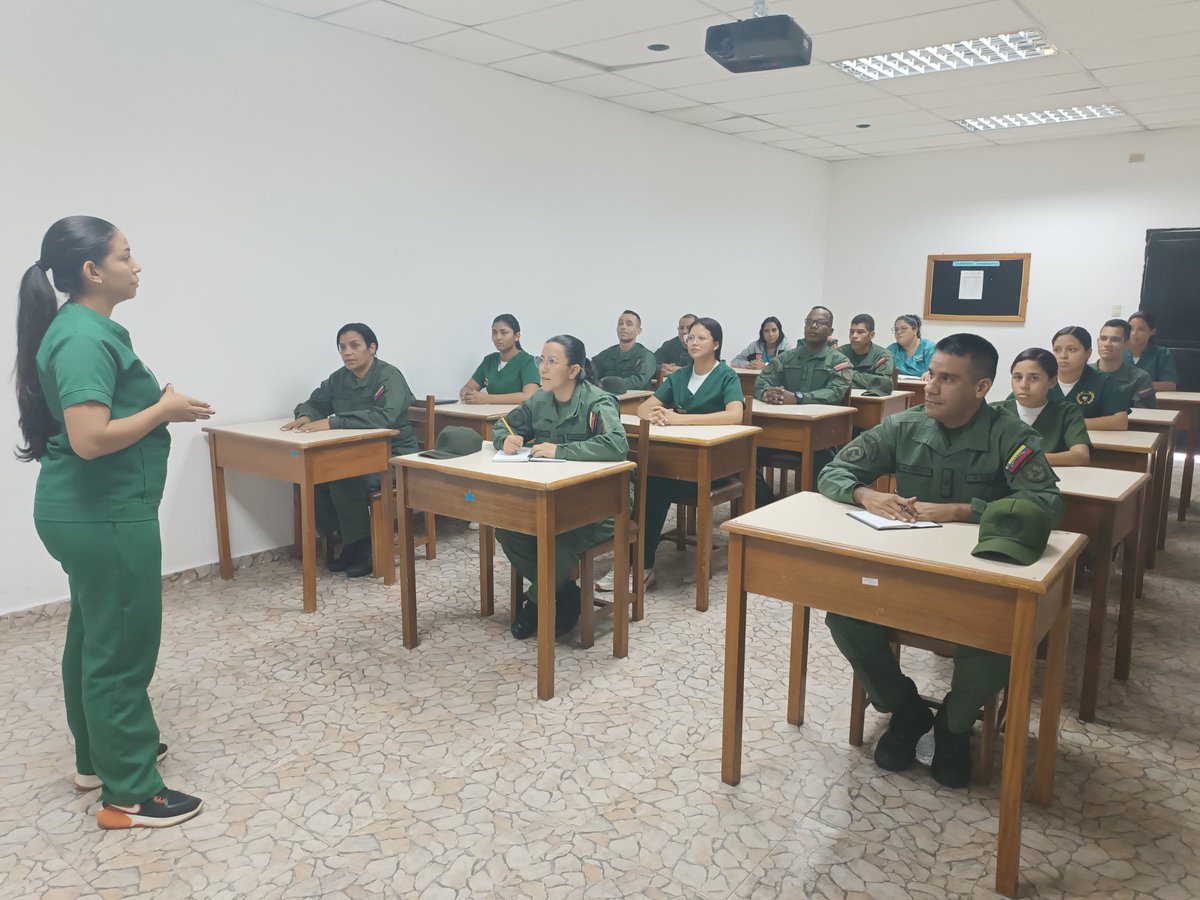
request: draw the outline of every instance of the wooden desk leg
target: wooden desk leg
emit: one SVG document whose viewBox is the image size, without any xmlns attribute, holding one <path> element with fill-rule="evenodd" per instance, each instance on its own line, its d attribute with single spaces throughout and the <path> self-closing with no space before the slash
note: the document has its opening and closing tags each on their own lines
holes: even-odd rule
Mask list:
<svg viewBox="0 0 1200 900">
<path fill-rule="evenodd" d="M 1048 645 L 1035 767 L 1033 801 L 1044 808 L 1052 801 L 1058 737 L 1060 726 L 1064 675 L 1067 655 L 1074 570 L 1074 566 L 1064 573 L 1058 615 L 1048 634 Z"/>
<path fill-rule="evenodd" d="M 630 513 L 628 483 L 626 477 L 610 478 L 618 495 L 618 509 L 615 519 L 613 571 L 616 575 L 613 600 L 615 607 L 613 611 L 613 657 L 624 658 L 628 656 L 630 608 L 629 581 L 625 574 L 629 571 L 630 538 L 629 517 Z"/>
<path fill-rule="evenodd" d="M 1173 475 L 1176 429 L 1170 427 L 1163 436 L 1166 450 L 1163 465 L 1164 469 L 1162 490 L 1160 498 L 1160 506 L 1158 512 L 1158 527 L 1157 550 L 1165 550 L 1169 502 Z"/>
<path fill-rule="evenodd" d="M 797 492 L 804 491 L 811 491 L 813 487 L 814 452 L 811 446 L 812 439 L 811 432 L 805 435 L 806 445 L 802 453 L 801 463 L 799 469 L 799 482 L 797 486 Z"/>
<path fill-rule="evenodd" d="M 293 483 L 293 540 L 292 557 L 295 559 L 302 559 L 303 553 L 302 527 L 299 485 Z"/>
<path fill-rule="evenodd" d="M 479 532 L 480 600 L 480 617 L 488 617 L 494 614 L 494 576 L 495 528 L 480 523 Z"/>
<path fill-rule="evenodd" d="M 713 516 L 711 496 L 712 485 L 710 448 L 703 447 L 699 449 L 696 514 L 696 610 L 707 611 L 709 604 L 709 581 L 711 573 L 712 551 L 712 520 Z"/>
<path fill-rule="evenodd" d="M 315 520 L 315 506 L 314 485 L 306 473 L 306 482 L 300 487 L 301 499 L 303 598 L 303 608 L 306 613 L 316 612 L 316 544 L 317 536 Z"/>
<path fill-rule="evenodd" d="M 537 565 L 538 579 L 537 688 L 539 700 L 548 700 L 554 697 L 554 672 L 556 641 L 555 629 L 556 613 L 556 566 L 555 555 L 556 515 L 555 500 L 549 493 L 544 492 L 537 495 Z"/>
<path fill-rule="evenodd" d="M 1095 542 L 1089 542 L 1093 563 L 1093 577 L 1087 639 L 1085 650 L 1079 717 L 1083 722 L 1094 722 L 1098 690 L 1100 663 L 1104 642 L 1103 638 L 1107 611 L 1107 590 L 1111 567 L 1113 537 L 1110 525 L 1102 529 Z M 1140 523 L 1136 521 L 1132 531 L 1140 531 Z"/>
<path fill-rule="evenodd" d="M 789 681 L 787 711 L 787 720 L 791 725 L 801 726 L 804 720 L 806 689 L 807 661 L 810 621 L 810 609 L 793 603 L 792 613 L 791 640 L 789 662 Z"/>
<path fill-rule="evenodd" d="M 749 449 L 749 455 L 746 466 L 741 473 L 741 478 L 743 486 L 743 493 L 739 507 L 739 515 L 743 515 L 754 510 L 756 506 L 756 467 L 757 445 L 755 440 L 751 439 Z"/>
<path fill-rule="evenodd" d="M 997 892 L 1009 897 L 1015 897 L 1018 883 L 1021 841 L 1023 780 L 1028 738 L 1032 675 L 1036 647 L 1035 632 L 1038 596 L 1027 592 L 1019 592 L 1016 599 L 1013 642 L 1007 698 L 1007 730 L 1002 770 L 996 880 L 995 887 Z"/>
<path fill-rule="evenodd" d="M 382 573 L 384 584 L 389 586 L 396 583 L 396 575 L 395 554 L 392 550 L 393 542 L 393 523 L 395 519 L 393 506 L 394 472 L 390 461 L 381 476 L 381 521 L 378 525 L 378 546 L 383 555 L 382 564 Z M 380 566 L 380 560 L 376 559 L 375 565 Z"/>
<path fill-rule="evenodd" d="M 1181 482 L 1181 490 L 1177 514 L 1177 521 L 1184 522 L 1189 509 L 1192 488 L 1194 457 L 1200 449 L 1200 409 L 1192 407 L 1187 414 L 1188 438 L 1184 446 L 1186 454 Z"/>
<path fill-rule="evenodd" d="M 224 468 L 217 464 L 217 448 L 218 434 L 209 433 L 209 444 L 217 540 L 218 545 L 220 576 L 224 581 L 232 578 L 233 570 L 228 522 L 228 518 Z"/>
<path fill-rule="evenodd" d="M 1139 563 L 1143 547 L 1141 530 L 1134 528 L 1123 542 L 1123 559 L 1114 678 L 1124 681 L 1128 679 L 1130 670 L 1133 629 L 1133 617 L 1135 597 L 1135 587 L 1141 583 L 1143 571 Z M 1138 511 L 1139 515 L 1147 508 L 1144 490 L 1139 498 Z"/>
<path fill-rule="evenodd" d="M 1142 592 L 1142 581 L 1145 569 L 1155 569 L 1158 541 L 1158 516 L 1157 511 L 1160 503 L 1163 484 L 1162 478 L 1165 464 L 1163 450 L 1166 440 L 1165 434 L 1160 434 L 1160 445 L 1152 458 L 1151 479 L 1144 493 L 1146 498 L 1144 506 L 1146 540 L 1143 547 L 1144 562 L 1139 568 L 1143 570 L 1138 576 L 1137 594 L 1140 598 Z"/>
<path fill-rule="evenodd" d="M 731 533 L 729 548 L 729 570 L 728 575 L 722 739 L 722 781 L 733 786 L 739 783 L 741 774 L 745 674 L 746 594 L 744 587 L 744 536 Z"/>
<path fill-rule="evenodd" d="M 424 515 L 424 521 L 426 538 L 425 549 L 425 557 L 428 561 L 436 559 L 436 514 L 427 511 Z"/>
<path fill-rule="evenodd" d="M 397 522 L 399 542 L 402 633 L 404 647 L 410 649 L 415 648 L 419 642 L 417 625 L 416 606 L 414 524 L 413 513 L 407 502 L 407 469 L 401 467 L 399 471 L 399 480 L 397 490 L 398 509 Z"/>
</svg>

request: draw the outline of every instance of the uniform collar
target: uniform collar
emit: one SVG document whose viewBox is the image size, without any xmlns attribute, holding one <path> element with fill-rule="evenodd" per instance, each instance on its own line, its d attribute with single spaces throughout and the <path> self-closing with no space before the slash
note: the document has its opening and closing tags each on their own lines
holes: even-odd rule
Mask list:
<svg viewBox="0 0 1200 900">
<path fill-rule="evenodd" d="M 109 331 L 125 342 L 129 341 L 129 331 L 110 317 L 101 314 L 85 306 L 73 301 L 67 301 L 59 310 L 57 314 L 82 322 L 87 321 Z"/>
<path fill-rule="evenodd" d="M 959 429 L 954 430 L 952 446 L 950 431 L 927 415 L 923 427 L 917 430 L 913 437 L 916 441 L 949 455 L 968 450 L 975 451 L 987 451 L 991 445 L 990 435 L 993 422 L 1000 413 L 984 401 L 971 420 Z"/>
</svg>

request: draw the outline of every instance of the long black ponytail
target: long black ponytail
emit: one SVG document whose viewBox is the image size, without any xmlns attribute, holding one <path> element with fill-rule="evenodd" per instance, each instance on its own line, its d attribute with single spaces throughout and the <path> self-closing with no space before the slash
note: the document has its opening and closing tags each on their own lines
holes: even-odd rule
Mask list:
<svg viewBox="0 0 1200 900">
<path fill-rule="evenodd" d="M 46 402 L 37 372 L 36 357 L 43 339 L 58 311 L 58 297 L 55 290 L 71 296 L 79 294 L 82 287 L 82 268 L 87 261 L 101 263 L 108 255 L 115 227 L 109 222 L 91 216 L 71 216 L 55 222 L 43 238 L 40 257 L 24 274 L 19 287 L 17 321 L 17 356 L 14 371 L 19 412 L 19 425 L 26 445 L 16 447 L 16 458 L 22 461 L 34 461 L 45 455 L 49 438 L 58 428 Z M 53 271 L 53 287 L 48 273 Z"/>
<path fill-rule="evenodd" d="M 596 373 L 591 359 L 587 357 L 585 347 L 582 341 L 571 335 L 561 334 L 547 339 L 545 343 L 556 343 L 562 346 L 566 352 L 568 365 L 579 365 L 581 369 L 576 381 L 580 382 L 586 381 L 597 385 Z"/>
</svg>

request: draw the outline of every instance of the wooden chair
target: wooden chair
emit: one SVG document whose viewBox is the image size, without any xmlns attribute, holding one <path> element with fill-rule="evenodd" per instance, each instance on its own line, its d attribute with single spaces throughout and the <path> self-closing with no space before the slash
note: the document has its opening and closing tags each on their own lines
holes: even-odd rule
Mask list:
<svg viewBox="0 0 1200 900">
<path fill-rule="evenodd" d="M 629 530 L 630 548 L 630 562 L 633 575 L 632 621 L 641 621 L 644 617 L 644 565 L 641 537 L 645 530 L 645 498 L 649 464 L 649 423 L 643 418 L 637 426 L 635 444 L 630 448 L 629 458 L 637 463 L 634 499 Z M 611 539 L 586 549 L 578 561 L 577 567 L 581 593 L 580 646 L 585 649 L 594 646 L 595 619 L 597 615 L 611 615 L 613 604 L 612 597 L 597 597 L 594 587 L 596 559 L 615 552 L 615 541 Z M 524 581 L 515 566 L 510 566 L 510 595 L 511 617 L 514 623 L 523 601 Z"/>
<path fill-rule="evenodd" d="M 399 551 L 396 523 L 394 519 L 390 531 L 393 538 L 388 542 L 372 527 L 372 555 L 375 577 L 380 577 L 382 573 L 380 559 L 389 551 L 388 543 L 393 554 Z M 435 395 L 427 395 L 422 405 L 425 415 L 425 426 L 422 433 L 418 438 L 418 444 L 422 450 L 433 448 L 436 442 L 435 427 Z M 413 545 L 425 548 L 425 558 L 431 560 L 436 558 L 436 515 L 427 511 L 424 515 L 425 535 L 415 540 Z M 380 491 L 376 491 L 371 496 L 370 506 L 372 523 L 382 515 L 382 496 Z M 393 516 L 400 514 L 394 493 Z"/>
<path fill-rule="evenodd" d="M 977 718 L 982 722 L 981 738 L 979 745 L 979 765 L 976 772 L 976 779 L 981 786 L 991 784 L 998 736 L 1003 727 L 1004 706 L 997 693 L 988 699 Z M 906 631 L 892 630 L 890 634 L 892 650 L 899 660 L 902 646 L 909 646 L 952 657 L 957 646 L 953 643 Z M 869 700 L 867 692 L 855 676 L 852 682 L 852 689 L 849 731 L 849 743 L 854 746 L 862 746 L 866 710 Z M 933 710 L 941 708 L 941 701 L 921 695 L 921 700 Z"/>
<path fill-rule="evenodd" d="M 681 500 L 676 502 L 676 523 L 674 538 L 677 551 L 683 551 L 687 545 L 695 545 L 699 537 L 696 532 L 696 511 L 697 500 Z M 743 484 L 740 478 L 731 478 L 723 483 L 712 487 L 709 494 L 711 506 L 715 508 L 726 503 L 731 503 L 731 518 L 739 515 L 745 490 L 755 491 L 755 484 L 747 486 Z M 742 425 L 752 425 L 752 397 L 745 397 Z M 713 538 L 709 534 L 708 541 Z"/>
</svg>

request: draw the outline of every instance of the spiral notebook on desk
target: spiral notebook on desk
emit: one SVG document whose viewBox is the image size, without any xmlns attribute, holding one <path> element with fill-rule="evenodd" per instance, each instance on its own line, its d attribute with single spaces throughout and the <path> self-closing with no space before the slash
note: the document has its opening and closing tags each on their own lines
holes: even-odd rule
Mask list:
<svg viewBox="0 0 1200 900">
<path fill-rule="evenodd" d="M 536 457 L 531 457 L 531 449 L 527 447 L 523 447 L 516 454 L 508 454 L 501 450 L 497 452 L 493 458 L 493 462 L 503 462 L 507 463 L 520 462 L 551 463 L 560 463 L 567 460 L 558 458 Z"/>
<path fill-rule="evenodd" d="M 867 525 L 876 530 L 890 530 L 936 528 L 941 527 L 940 523 L 928 521 L 907 522 L 887 519 L 864 510 L 856 510 L 845 513 L 850 517 Z"/>
</svg>

